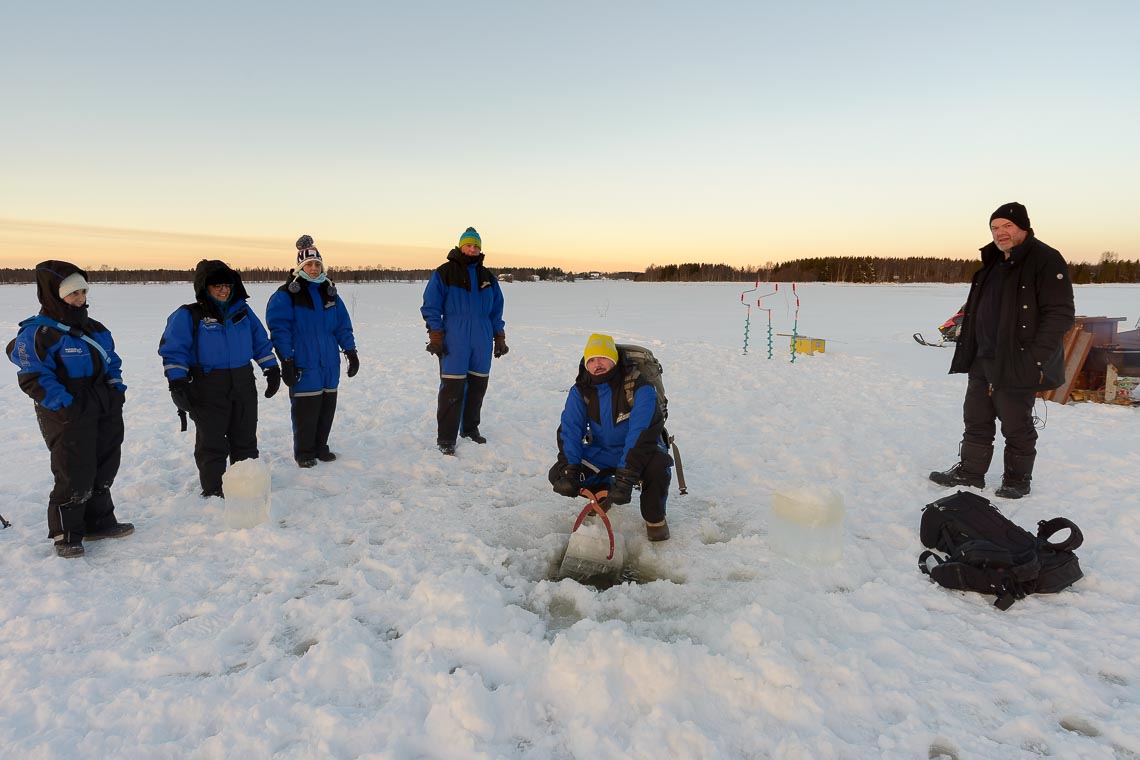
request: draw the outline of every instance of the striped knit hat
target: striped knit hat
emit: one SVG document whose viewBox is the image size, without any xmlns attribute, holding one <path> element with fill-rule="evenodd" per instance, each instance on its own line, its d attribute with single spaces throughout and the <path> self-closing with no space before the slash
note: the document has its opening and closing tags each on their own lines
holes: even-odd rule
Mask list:
<svg viewBox="0 0 1140 760">
<path fill-rule="evenodd" d="M 462 248 L 465 244 L 473 244 L 481 249 L 481 238 L 478 232 L 472 227 L 468 227 L 459 239 L 458 247 Z"/>
<path fill-rule="evenodd" d="M 296 242 L 296 246 L 298 250 L 297 257 L 297 267 L 300 268 L 308 261 L 315 260 L 321 264 L 321 271 L 324 272 L 324 265 L 323 260 L 319 251 L 315 246 L 312 237 L 308 235 L 302 235 Z"/>
</svg>

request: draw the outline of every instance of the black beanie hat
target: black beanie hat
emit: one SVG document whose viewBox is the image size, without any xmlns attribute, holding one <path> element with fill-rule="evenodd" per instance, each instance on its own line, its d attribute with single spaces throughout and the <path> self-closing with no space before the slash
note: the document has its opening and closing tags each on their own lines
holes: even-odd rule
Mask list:
<svg viewBox="0 0 1140 760">
<path fill-rule="evenodd" d="M 1018 202 L 1011 202 L 1002 205 L 991 214 L 990 221 L 992 223 L 994 219 L 1005 219 L 1010 221 L 1023 230 L 1027 231 L 1031 231 L 1031 226 L 1026 207 Z"/>
</svg>

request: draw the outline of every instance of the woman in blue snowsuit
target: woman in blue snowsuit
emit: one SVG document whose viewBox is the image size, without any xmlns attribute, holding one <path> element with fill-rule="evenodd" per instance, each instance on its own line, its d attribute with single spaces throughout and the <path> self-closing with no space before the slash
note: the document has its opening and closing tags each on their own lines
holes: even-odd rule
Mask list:
<svg viewBox="0 0 1140 760">
<path fill-rule="evenodd" d="M 86 272 L 67 262 L 51 260 L 36 265 L 37 296 L 41 305 L 40 314 L 21 322 L 18 337 L 7 345 L 8 358 L 18 366 L 18 381 L 22 390 L 35 401 L 35 411 L 41 432 L 49 450 L 55 483 L 48 499 L 48 527 L 58 556 L 71 558 L 84 556 L 83 541 L 125 536 L 133 533 L 133 524 L 117 522 L 110 490 L 119 468 L 124 429 L 122 412 L 126 388 L 121 377 L 121 362 L 108 329 L 88 316 Z"/>
<path fill-rule="evenodd" d="M 297 242 L 297 269 L 269 299 L 266 318 L 274 348 L 282 364 L 283 377 L 290 394 L 295 460 L 300 467 L 307 468 L 337 459 L 327 444 L 336 409 L 340 372 L 340 351 L 344 352 L 348 364 L 347 377 L 354 377 L 360 368 L 350 316 L 332 281 L 327 278 L 322 258 L 311 237 L 305 234 Z"/>
<path fill-rule="evenodd" d="M 449 252 L 446 262 L 434 271 L 424 291 L 421 313 L 430 336 L 426 350 L 439 357 L 441 378 L 437 406 L 437 445 L 443 454 L 454 455 L 458 434 L 480 444 L 486 443 L 486 438 L 480 434 L 481 409 L 487 386 L 492 357 L 498 358 L 508 353 L 503 322 L 503 296 L 497 278 L 483 265 L 484 255 L 481 251 L 481 237 L 470 227 L 462 234 L 458 246 Z"/>
<path fill-rule="evenodd" d="M 626 363 L 610 335 L 594 334 L 588 340 L 575 384 L 568 393 L 557 434 L 559 450 L 558 458 L 548 476 L 555 492 L 574 499 L 583 487 L 592 491 L 609 490 L 601 508 L 630 503 L 634 486 L 641 485 L 640 507 L 650 542 L 667 540 L 666 504 L 673 460 L 667 453 L 663 437 L 664 420 L 655 386 L 639 378 L 627 380 Z"/>
<path fill-rule="evenodd" d="M 180 414 L 188 413 L 195 423 L 196 433 L 194 454 L 199 474 L 203 497 L 223 497 L 222 482 L 227 457 L 231 463 L 259 457 L 256 434 L 257 420 L 257 390 L 251 362 L 262 368 L 267 384 L 264 397 L 271 398 L 279 388 L 282 376 L 265 328 L 246 302 L 248 295 L 239 274 L 219 260 L 201 260 L 196 267 L 194 279 L 195 302 L 181 306 L 169 316 L 158 351 L 162 359 L 172 398 Z"/>
</svg>

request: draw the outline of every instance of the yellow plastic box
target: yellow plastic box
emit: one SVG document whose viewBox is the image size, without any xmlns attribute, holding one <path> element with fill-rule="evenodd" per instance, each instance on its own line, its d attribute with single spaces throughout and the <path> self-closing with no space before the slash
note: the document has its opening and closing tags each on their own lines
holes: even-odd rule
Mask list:
<svg viewBox="0 0 1140 760">
<path fill-rule="evenodd" d="M 804 354 L 825 353 L 825 340 L 803 336 L 795 336 L 793 339 L 796 353 Z"/>
</svg>

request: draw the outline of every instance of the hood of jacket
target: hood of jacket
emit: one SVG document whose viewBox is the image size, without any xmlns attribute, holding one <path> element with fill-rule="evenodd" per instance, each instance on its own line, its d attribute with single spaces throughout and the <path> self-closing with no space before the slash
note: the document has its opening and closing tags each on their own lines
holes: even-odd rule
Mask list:
<svg viewBox="0 0 1140 760">
<path fill-rule="evenodd" d="M 206 284 L 209 279 L 220 274 L 227 275 L 232 284 L 230 300 L 231 304 L 237 301 L 248 299 L 248 293 L 244 287 L 239 273 L 229 267 L 223 262 L 219 260 L 209 260 L 203 259 L 196 265 L 193 282 L 196 301 L 209 309 L 213 305 L 206 288 Z"/>
<path fill-rule="evenodd" d="M 465 254 L 458 247 L 454 247 L 447 255 L 447 260 L 453 262 L 461 264 L 465 266 L 472 264 L 479 266 L 484 264 L 485 253 L 481 252 L 476 256 L 472 257 Z"/>
<path fill-rule="evenodd" d="M 36 265 L 35 274 L 37 289 L 37 297 L 41 306 L 41 313 L 61 323 L 82 328 L 88 320 L 88 307 L 86 303 L 81 307 L 73 307 L 60 297 L 59 290 L 62 281 L 71 275 L 77 273 L 87 279 L 86 271 L 71 263 L 58 260 L 47 260 Z"/>
</svg>

